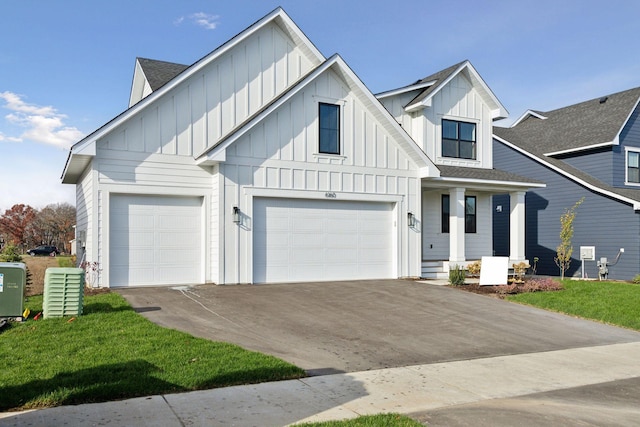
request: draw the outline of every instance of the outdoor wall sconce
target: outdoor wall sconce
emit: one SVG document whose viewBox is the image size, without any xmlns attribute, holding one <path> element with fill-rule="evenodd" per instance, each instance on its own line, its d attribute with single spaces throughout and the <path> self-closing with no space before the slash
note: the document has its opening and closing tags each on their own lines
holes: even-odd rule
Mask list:
<svg viewBox="0 0 640 427">
<path fill-rule="evenodd" d="M 416 223 L 415 215 L 411 212 L 408 212 L 408 226 L 412 228 L 415 227 Z"/>
<path fill-rule="evenodd" d="M 237 206 L 234 206 L 232 215 L 233 221 L 234 223 L 239 224 L 241 219 L 241 215 L 240 210 Z"/>
</svg>

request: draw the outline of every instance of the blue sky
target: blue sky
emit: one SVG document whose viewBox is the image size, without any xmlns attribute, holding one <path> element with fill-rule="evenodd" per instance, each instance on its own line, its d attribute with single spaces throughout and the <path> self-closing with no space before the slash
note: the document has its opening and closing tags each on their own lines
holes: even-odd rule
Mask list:
<svg viewBox="0 0 640 427">
<path fill-rule="evenodd" d="M 590 0 L 492 1 L 371 0 L 363 1 L 331 0 L 282 0 L 272 3 L 262 0 L 207 1 L 201 0 L 116 0 L 96 2 L 83 0 L 0 0 L 0 213 L 18 202 L 40 208 L 50 203 L 75 202 L 75 186 L 60 184 L 60 178 L 70 146 L 126 109 L 136 56 L 187 64 L 193 63 L 277 7 L 281 5 L 326 57 L 338 52 L 374 94 L 405 85 L 468 58 L 507 109 L 513 122 L 527 109 L 549 110 L 623 90 L 640 86 L 640 45 L 637 41 L 640 1 L 594 1 Z"/>
</svg>

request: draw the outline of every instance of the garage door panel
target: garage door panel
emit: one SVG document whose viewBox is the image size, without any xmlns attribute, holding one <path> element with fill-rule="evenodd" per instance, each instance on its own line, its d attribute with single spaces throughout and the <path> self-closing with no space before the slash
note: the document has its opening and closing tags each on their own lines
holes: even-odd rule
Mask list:
<svg viewBox="0 0 640 427">
<path fill-rule="evenodd" d="M 392 218 L 393 206 L 389 203 L 287 199 L 269 199 L 255 198 L 254 203 L 254 282 L 290 282 L 314 280 L 343 280 L 394 277 L 393 270 L 394 263 L 392 246 L 394 229 Z"/>
<path fill-rule="evenodd" d="M 173 284 L 198 283 L 202 280 L 201 254 L 202 224 L 202 198 L 194 198 L 165 196 L 113 195 L 111 199 L 110 218 L 110 286 L 164 285 Z"/>
</svg>

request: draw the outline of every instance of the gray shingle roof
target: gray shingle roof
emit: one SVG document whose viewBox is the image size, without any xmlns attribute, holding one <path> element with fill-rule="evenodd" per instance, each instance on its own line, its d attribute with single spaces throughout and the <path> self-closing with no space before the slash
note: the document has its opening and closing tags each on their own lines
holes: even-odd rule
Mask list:
<svg viewBox="0 0 640 427">
<path fill-rule="evenodd" d="M 441 177 L 451 178 L 472 179 L 487 181 L 496 181 L 518 183 L 543 184 L 544 182 L 534 179 L 528 178 L 498 169 L 489 169 L 453 166 L 441 165 L 436 165 L 441 172 Z"/>
<path fill-rule="evenodd" d="M 164 85 L 188 68 L 190 66 L 186 65 L 144 58 L 137 58 L 138 61 L 153 92 Z"/>
<path fill-rule="evenodd" d="M 548 119 L 539 119 L 531 116 L 510 129 L 494 126 L 493 131 L 494 135 L 529 153 L 531 157 L 558 169 L 578 180 L 603 191 L 636 201 L 640 201 L 640 190 L 614 187 L 566 163 L 562 160 L 545 154 L 587 147 L 597 144 L 610 142 L 615 139 L 640 99 L 640 88 L 636 88 L 548 112 L 537 112 Z M 605 103 L 599 101 L 606 97 Z"/>
<path fill-rule="evenodd" d="M 438 89 L 443 82 L 463 64 L 468 61 L 465 60 L 424 78 L 414 83 L 413 85 L 430 82 L 434 81 L 434 84 L 426 88 L 418 94 L 415 98 L 410 101 L 407 105 L 412 105 L 412 104 L 420 102 L 425 99 L 433 92 Z"/>
<path fill-rule="evenodd" d="M 620 131 L 636 104 L 640 96 L 640 88 L 633 89 L 547 112 L 535 112 L 548 118 L 544 119 L 529 117 L 511 128 L 494 127 L 494 133 L 500 137 L 510 141 L 533 153 L 545 154 L 581 148 L 613 141 Z M 605 98 L 606 102 L 599 102 Z"/>
</svg>

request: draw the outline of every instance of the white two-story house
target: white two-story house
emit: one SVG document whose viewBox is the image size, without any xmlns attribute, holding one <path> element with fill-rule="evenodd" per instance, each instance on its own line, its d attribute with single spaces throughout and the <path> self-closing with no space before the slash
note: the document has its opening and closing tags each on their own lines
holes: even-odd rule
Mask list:
<svg viewBox="0 0 640 427">
<path fill-rule="evenodd" d="M 72 147 L 61 180 L 77 187 L 77 230 L 81 259 L 99 264 L 101 286 L 115 287 L 144 285 L 262 283 L 412 277 L 446 275 L 450 264 L 462 264 L 492 253 L 491 194 L 511 193 L 511 259 L 524 260 L 524 191 L 539 183 L 492 169 L 491 122 L 507 113 L 468 61 L 461 63 L 409 86 L 374 96 L 339 56 L 324 57 L 284 11 L 278 8 L 191 66 L 138 58 L 136 63 L 129 108 Z M 435 261 L 429 268 L 422 268 L 425 260 Z"/>
</svg>

